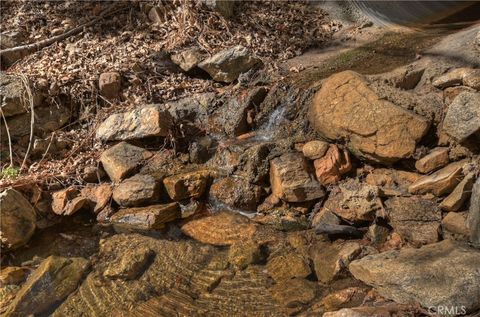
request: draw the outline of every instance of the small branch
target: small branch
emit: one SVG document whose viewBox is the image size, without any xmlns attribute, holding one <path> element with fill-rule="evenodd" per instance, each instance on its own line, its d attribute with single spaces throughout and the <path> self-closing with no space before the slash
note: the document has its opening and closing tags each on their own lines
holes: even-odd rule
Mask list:
<svg viewBox="0 0 480 317">
<path fill-rule="evenodd" d="M 6 119 L 3 112 L 3 110 L 0 106 L 0 113 L 3 119 L 6 130 L 7 135 L 8 139 L 9 149 L 10 163 L 10 167 L 13 167 L 13 155 L 11 138 L 10 133 Z"/>
<path fill-rule="evenodd" d="M 29 143 L 22 163 L 20 169 L 20 173 L 21 173 L 24 167 L 29 156 L 33 141 L 34 131 L 35 116 L 34 109 L 34 104 L 33 95 L 30 87 L 29 82 L 25 75 L 21 74 L 20 77 L 24 86 L 25 86 L 29 104 L 30 104 L 31 117 L 30 124 L 30 130 Z"/>
</svg>

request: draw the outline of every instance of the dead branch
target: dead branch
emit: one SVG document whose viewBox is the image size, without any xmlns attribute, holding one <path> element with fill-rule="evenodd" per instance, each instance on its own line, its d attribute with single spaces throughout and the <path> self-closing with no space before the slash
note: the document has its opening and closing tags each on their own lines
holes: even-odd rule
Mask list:
<svg viewBox="0 0 480 317">
<path fill-rule="evenodd" d="M 20 77 L 25 88 L 30 106 L 31 117 L 30 124 L 30 130 L 29 143 L 22 163 L 20 169 L 20 173 L 21 173 L 24 167 L 29 156 L 33 141 L 34 131 L 35 116 L 34 109 L 34 104 L 33 95 L 30 87 L 29 82 L 25 75 L 21 74 Z"/>
<path fill-rule="evenodd" d="M 0 113 L 3 119 L 7 135 L 9 147 L 10 165 L 10 167 L 13 167 L 13 158 L 12 143 L 10 133 L 6 119 L 3 112 L 2 108 L 0 106 Z"/>
</svg>

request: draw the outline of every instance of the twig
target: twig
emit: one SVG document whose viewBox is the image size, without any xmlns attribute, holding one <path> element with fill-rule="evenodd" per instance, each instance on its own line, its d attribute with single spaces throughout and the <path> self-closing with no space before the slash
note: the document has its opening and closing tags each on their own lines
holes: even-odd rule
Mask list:
<svg viewBox="0 0 480 317">
<path fill-rule="evenodd" d="M 116 4 L 111 6 L 102 12 L 99 17 L 96 18 L 82 24 L 68 31 L 58 35 L 35 43 L 23 45 L 11 48 L 0 50 L 0 56 L 3 56 L 5 54 L 17 52 L 30 53 L 38 51 L 56 42 L 61 41 L 73 35 L 75 35 L 83 31 L 83 29 L 99 21 L 109 15 L 112 15 L 120 10 L 125 8 L 125 6 L 122 6 L 116 9 L 117 5 Z"/>
<path fill-rule="evenodd" d="M 22 82 L 25 87 L 29 103 L 30 103 L 31 118 L 30 123 L 30 130 L 29 143 L 22 163 L 20 169 L 19 173 L 21 173 L 24 167 L 29 156 L 33 141 L 34 127 L 35 119 L 34 106 L 34 102 L 32 93 L 28 80 L 25 75 L 22 74 L 18 76 L 21 78 Z"/>
<path fill-rule="evenodd" d="M 0 107 L 0 112 L 3 119 L 6 130 L 7 135 L 8 139 L 9 149 L 10 163 L 10 167 L 13 167 L 13 155 L 11 138 L 10 133 L 6 119 L 3 112 L 2 107 Z"/>
</svg>

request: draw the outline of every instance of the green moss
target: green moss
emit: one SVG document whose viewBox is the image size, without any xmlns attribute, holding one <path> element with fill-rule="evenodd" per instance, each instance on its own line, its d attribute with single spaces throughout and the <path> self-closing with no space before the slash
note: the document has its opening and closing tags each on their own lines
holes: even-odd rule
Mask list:
<svg viewBox="0 0 480 317">
<path fill-rule="evenodd" d="M 0 173 L 0 179 L 7 178 L 15 178 L 19 175 L 20 169 L 17 167 L 13 167 L 9 166 L 2 169 L 2 170 Z"/>
</svg>

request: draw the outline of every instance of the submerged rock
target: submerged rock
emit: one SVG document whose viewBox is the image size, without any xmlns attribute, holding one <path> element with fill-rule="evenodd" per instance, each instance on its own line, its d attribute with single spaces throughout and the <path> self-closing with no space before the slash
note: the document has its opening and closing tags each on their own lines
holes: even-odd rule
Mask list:
<svg viewBox="0 0 480 317">
<path fill-rule="evenodd" d="M 309 119 L 315 129 L 325 137 L 332 140 L 341 140 L 346 139 L 349 147 L 355 155 L 380 163 L 391 163 L 410 156 L 414 153 L 416 145 L 426 133 L 429 127 L 429 122 L 424 118 L 380 98 L 369 86 L 365 78 L 359 74 L 352 71 L 345 71 L 331 76 L 325 80 L 320 91 L 316 93 L 309 114 Z"/>
<path fill-rule="evenodd" d="M 127 252 L 116 257 L 109 262 L 103 273 L 103 275 L 109 278 L 119 278 L 127 280 L 135 279 L 145 268 L 148 262 L 154 254 L 152 250 L 147 247 L 143 246 L 138 246 L 140 247 L 134 248 L 127 253 Z M 100 251 L 105 253 L 105 250 Z"/>
<path fill-rule="evenodd" d="M 35 210 L 26 198 L 19 192 L 13 189 L 7 189 L 0 194 L 0 206 L 1 214 L 0 221 L 1 225 L 0 230 L 0 235 L 1 247 L 7 250 L 15 249 L 26 244 L 34 233 L 36 225 L 36 217 Z"/>
<path fill-rule="evenodd" d="M 246 241 L 231 245 L 229 250 L 228 257 L 229 262 L 236 267 L 240 269 L 245 269 L 249 265 L 257 263 L 261 261 L 264 257 L 261 249 L 259 244 L 253 241 Z"/>
<path fill-rule="evenodd" d="M 47 312 L 53 305 L 61 301 L 76 289 L 84 273 L 87 269 L 89 265 L 88 260 L 81 258 L 67 258 L 55 256 L 50 256 L 42 262 L 38 268 L 29 277 L 17 294 L 14 300 L 10 305 L 5 316 L 26 316 L 32 314 L 36 315 Z"/>
<path fill-rule="evenodd" d="M 240 74 L 246 72 L 255 66 L 261 63 L 261 60 L 251 54 L 245 47 L 239 45 L 226 50 L 222 51 L 207 59 L 198 64 L 198 67 L 209 73 L 215 81 L 230 83 L 237 79 Z"/>
<path fill-rule="evenodd" d="M 301 154 L 297 153 L 288 153 L 274 159 L 270 163 L 270 181 L 272 189 L 272 193 L 283 200 L 290 202 L 300 202 L 312 200 L 324 197 L 325 193 L 321 186 L 309 171 L 307 163 Z"/>
<path fill-rule="evenodd" d="M 315 283 L 304 279 L 299 278 L 295 278 L 282 281 L 278 283 L 268 290 L 272 293 L 273 298 L 280 304 L 288 308 L 289 315 L 293 315 L 294 313 L 299 311 L 303 306 L 311 302 L 316 296 L 317 288 Z"/>
<path fill-rule="evenodd" d="M 288 252 L 288 253 L 277 255 L 269 259 L 266 265 L 267 270 L 269 275 L 277 282 L 294 278 L 304 278 L 308 276 L 312 273 L 309 263 L 308 259 L 307 259 L 301 255 L 294 252 Z"/>
<path fill-rule="evenodd" d="M 466 313 L 474 311 L 480 308 L 480 273 L 478 269 L 478 263 L 480 263 L 480 251 L 474 249 L 465 244 L 446 240 L 438 243 L 428 245 L 418 249 L 405 249 L 398 251 L 390 251 L 365 257 L 350 264 L 349 268 L 354 277 L 372 286 L 383 296 L 402 304 L 413 304 L 418 303 L 424 307 L 465 307 Z"/>
</svg>

